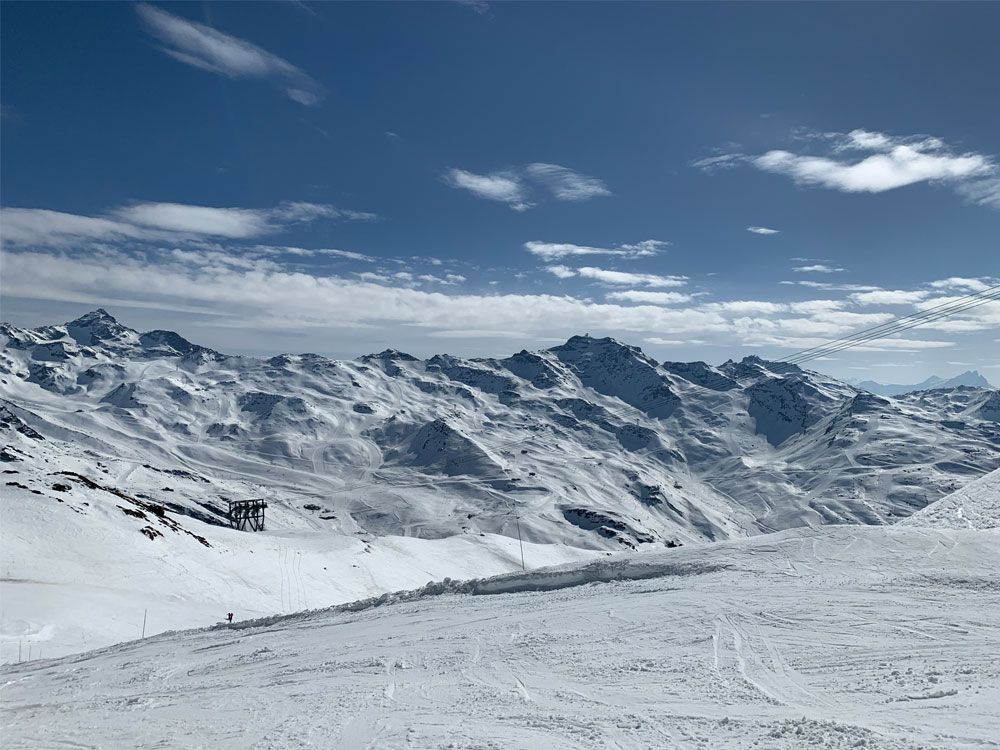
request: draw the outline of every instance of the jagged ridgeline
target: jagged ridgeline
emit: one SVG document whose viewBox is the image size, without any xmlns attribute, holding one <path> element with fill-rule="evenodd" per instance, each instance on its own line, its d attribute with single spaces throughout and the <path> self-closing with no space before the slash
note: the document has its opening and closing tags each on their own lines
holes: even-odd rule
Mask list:
<svg viewBox="0 0 1000 750">
<path fill-rule="evenodd" d="M 227 498 L 264 497 L 272 510 L 271 527 L 436 537 L 483 532 L 515 533 L 515 514 L 525 540 L 612 549 L 719 539 L 802 525 L 853 522 L 882 525 L 907 516 L 1000 464 L 1000 395 L 982 383 L 882 397 L 797 366 L 750 357 L 721 364 L 660 362 L 614 339 L 577 336 L 547 351 L 522 351 L 504 359 L 463 359 L 442 354 L 423 361 L 393 349 L 343 362 L 308 353 L 259 359 L 221 354 L 168 331 L 135 332 L 101 309 L 68 323 L 28 330 L 4 324 L 0 329 L 3 457 L 22 486 L 51 483 L 49 474 L 90 461 L 99 480 L 131 495 L 139 489 L 173 512 L 220 524 Z M 108 467 L 123 461 L 133 468 L 117 472 Z"/>
</svg>

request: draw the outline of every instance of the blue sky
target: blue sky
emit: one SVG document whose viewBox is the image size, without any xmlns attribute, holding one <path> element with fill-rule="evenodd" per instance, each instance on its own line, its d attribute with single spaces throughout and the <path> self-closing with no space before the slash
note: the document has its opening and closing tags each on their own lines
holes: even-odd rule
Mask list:
<svg viewBox="0 0 1000 750">
<path fill-rule="evenodd" d="M 5 3 L 2 24 L 2 157 L 3 319 L 26 325 L 54 322 L 101 304 L 135 328 L 166 327 L 224 351 L 257 354 L 304 350 L 348 357 L 390 346 L 415 352 L 493 355 L 547 346 L 574 333 L 608 334 L 640 346 L 657 358 L 719 360 L 754 353 L 774 358 L 995 284 L 1000 273 L 1000 57 L 998 4 L 288 3 Z M 903 382 L 975 367 L 997 382 L 1000 302 L 813 365 L 835 375 Z"/>
</svg>

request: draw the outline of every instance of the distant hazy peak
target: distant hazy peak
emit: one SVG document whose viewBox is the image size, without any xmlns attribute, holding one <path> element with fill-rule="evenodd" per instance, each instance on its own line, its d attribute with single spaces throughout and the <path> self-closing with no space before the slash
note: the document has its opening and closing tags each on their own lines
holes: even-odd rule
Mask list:
<svg viewBox="0 0 1000 750">
<path fill-rule="evenodd" d="M 363 355 L 360 359 L 364 361 L 379 360 L 384 360 L 413 361 L 417 361 L 417 358 L 407 353 L 394 349 L 388 348 L 380 352 Z"/>
<path fill-rule="evenodd" d="M 871 380 L 862 381 L 856 385 L 862 389 L 883 396 L 895 396 L 916 391 L 953 388 L 961 386 L 988 388 L 992 387 L 989 381 L 976 370 L 969 370 L 947 379 L 936 376 L 932 376 L 917 384 L 884 384 Z"/>
</svg>

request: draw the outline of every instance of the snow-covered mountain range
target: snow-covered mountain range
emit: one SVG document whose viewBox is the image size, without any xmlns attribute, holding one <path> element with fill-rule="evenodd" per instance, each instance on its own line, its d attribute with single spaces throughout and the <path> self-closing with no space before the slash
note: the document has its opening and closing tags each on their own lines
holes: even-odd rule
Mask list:
<svg viewBox="0 0 1000 750">
<path fill-rule="evenodd" d="M 884 523 L 909 514 L 1000 463 L 998 392 L 976 387 L 926 391 L 895 400 L 882 399 L 815 372 L 752 357 L 722 364 L 656 362 L 636 348 L 611 340 L 578 336 L 545 352 L 518 352 L 505 359 L 460 359 L 442 354 L 423 361 L 394 350 L 342 362 L 307 354 L 258 359 L 225 356 L 164 330 L 138 334 L 99 309 L 68 324 L 34 329 L 0 328 L 7 454 L 28 462 L 43 442 L 52 453 L 92 451 L 95 480 L 101 460 L 129 458 L 139 474 L 161 475 L 170 487 L 151 499 L 174 511 L 222 524 L 223 497 L 261 495 L 271 501 L 277 524 L 438 537 L 464 530 L 509 533 L 512 510 L 520 514 L 525 538 L 615 548 L 651 542 L 705 540 L 809 524 L 839 522 Z M 127 491 L 131 475 L 115 485 Z"/>
<path fill-rule="evenodd" d="M 308 353 L 259 359 L 221 354 L 168 331 L 137 332 L 99 309 L 69 323 L 33 329 L 0 326 L 0 432 L 4 477 L 4 577 L 25 582 L 5 598 L 38 609 L 46 582 L 74 583 L 105 596 L 99 578 L 121 567 L 137 592 L 129 608 L 151 587 L 165 597 L 196 602 L 172 626 L 202 624 L 236 595 L 244 613 L 259 615 L 323 605 L 425 583 L 430 577 L 488 575 L 521 568 L 521 538 L 527 567 L 577 560 L 611 551 L 645 550 L 741 537 L 807 525 L 893 523 L 1000 465 L 1000 392 L 974 386 L 929 390 L 893 399 L 879 397 L 813 371 L 753 357 L 721 364 L 660 362 L 617 340 L 579 336 L 543 352 L 522 351 L 503 359 L 461 359 L 443 354 L 423 361 L 393 349 L 343 362 Z M 266 534 L 247 534 L 226 528 L 227 500 L 260 497 L 268 501 Z M 7 638 L 40 633 L 57 616 L 44 613 L 3 626 Z M 132 620 L 117 634 L 104 622 L 98 630 L 109 643 L 135 628 Z M 84 631 L 72 647 L 100 644 Z"/>
<path fill-rule="evenodd" d="M 863 380 L 851 383 L 859 388 L 881 396 L 897 396 L 917 391 L 952 388 L 962 386 L 985 388 L 992 388 L 988 380 L 976 370 L 969 370 L 949 378 L 937 376 L 931 376 L 919 383 L 913 384 L 885 384 L 872 380 Z"/>
</svg>

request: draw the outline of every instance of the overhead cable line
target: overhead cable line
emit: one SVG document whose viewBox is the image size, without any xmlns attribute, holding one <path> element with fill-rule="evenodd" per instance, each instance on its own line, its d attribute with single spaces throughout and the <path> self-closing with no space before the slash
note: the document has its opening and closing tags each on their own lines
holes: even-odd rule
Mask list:
<svg viewBox="0 0 1000 750">
<path fill-rule="evenodd" d="M 882 338 L 886 338 L 901 332 L 958 314 L 991 302 L 1000 301 L 1000 285 L 941 304 L 915 314 L 898 318 L 893 320 L 798 352 L 781 360 L 791 364 L 799 364 Z"/>
</svg>

